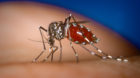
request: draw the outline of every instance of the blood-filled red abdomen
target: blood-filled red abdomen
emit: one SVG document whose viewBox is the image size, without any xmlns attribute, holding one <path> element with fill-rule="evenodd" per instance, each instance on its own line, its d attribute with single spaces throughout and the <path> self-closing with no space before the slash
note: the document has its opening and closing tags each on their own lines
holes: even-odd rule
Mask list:
<svg viewBox="0 0 140 78">
<path fill-rule="evenodd" d="M 71 41 L 77 43 L 77 44 L 81 44 L 82 42 L 83 44 L 88 44 L 89 42 L 94 42 L 95 43 L 97 42 L 97 39 L 96 36 L 87 28 L 85 26 L 74 23 L 70 24 L 70 27 L 69 30 L 70 30 L 70 34 L 69 34 L 69 31 L 67 32 L 67 37 L 69 39 L 69 37 L 71 37 Z M 70 35 L 70 36 L 69 36 Z"/>
</svg>

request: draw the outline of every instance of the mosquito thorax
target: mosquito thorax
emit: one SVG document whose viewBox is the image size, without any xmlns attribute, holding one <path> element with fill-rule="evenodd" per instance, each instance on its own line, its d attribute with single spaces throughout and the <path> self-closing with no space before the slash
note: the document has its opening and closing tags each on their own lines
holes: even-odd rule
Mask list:
<svg viewBox="0 0 140 78">
<path fill-rule="evenodd" d="M 57 21 L 59 22 L 54 22 L 50 23 L 48 30 L 49 36 L 55 38 L 55 39 L 60 40 L 64 38 L 65 34 L 64 30 L 65 32 L 64 28 L 64 25 L 62 21 Z"/>
</svg>

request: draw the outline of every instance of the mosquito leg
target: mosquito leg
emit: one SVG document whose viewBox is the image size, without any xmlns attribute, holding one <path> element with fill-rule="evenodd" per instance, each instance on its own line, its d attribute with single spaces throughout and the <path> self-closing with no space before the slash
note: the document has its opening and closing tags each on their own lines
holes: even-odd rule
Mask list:
<svg viewBox="0 0 140 78">
<path fill-rule="evenodd" d="M 47 61 L 47 60 L 51 55 L 57 51 L 58 47 L 56 46 L 52 46 L 54 47 L 50 47 L 50 52 L 47 57 L 43 60 L 43 62 Z M 51 58 L 51 63 L 53 60 L 53 58 Z"/>
<path fill-rule="evenodd" d="M 46 50 L 43 50 L 34 60 L 33 58 L 33 62 L 36 62 L 39 58 L 44 52 Z"/>
<path fill-rule="evenodd" d="M 48 31 L 44 28 L 40 26 L 39 28 L 42 40 L 43 44 L 44 50 L 46 50 L 46 48 L 44 40 L 43 35 L 41 30 L 44 30 L 46 32 Z"/>
<path fill-rule="evenodd" d="M 53 51 L 51 54 L 51 63 L 53 61 L 53 57 L 54 53 Z"/>
<path fill-rule="evenodd" d="M 66 25 L 70 23 L 71 15 L 71 14 L 65 19 L 64 24 L 65 25 Z"/>
<path fill-rule="evenodd" d="M 60 49 L 60 53 L 59 62 L 61 62 L 62 58 L 62 44 L 60 40 L 59 39 Z"/>
<path fill-rule="evenodd" d="M 73 16 L 71 15 L 73 14 L 69 14 L 69 17 L 66 18 L 64 22 L 64 24 L 76 23 L 80 24 L 81 23 L 88 23 L 90 21 L 76 21 L 75 17 Z M 73 22 L 70 22 L 71 17 L 73 20 Z"/>
<path fill-rule="evenodd" d="M 75 18 L 73 17 L 75 16 L 71 16 L 73 20 L 73 21 L 77 23 Z"/>
<path fill-rule="evenodd" d="M 102 55 L 110 59 L 114 59 L 114 60 L 127 62 L 128 60 L 121 57 L 114 57 L 110 55 L 107 54 L 98 48 L 92 43 L 91 44 L 99 53 L 104 54 Z"/>
<path fill-rule="evenodd" d="M 81 47 L 87 51 L 92 55 L 94 55 L 100 58 L 102 58 L 106 59 L 106 57 L 102 56 L 99 55 L 92 51 L 91 51 L 85 47 L 83 46 L 85 45 L 80 44 Z"/>
<path fill-rule="evenodd" d="M 51 55 L 53 51 L 52 52 L 52 47 L 49 48 L 49 53 L 47 57 L 43 60 L 43 62 L 47 61 L 47 60 Z"/>
<path fill-rule="evenodd" d="M 69 33 L 68 36 L 69 34 L 70 45 L 74 52 L 75 54 L 77 64 L 79 61 L 78 53 L 77 53 L 72 44 L 70 33 L 69 29 L 68 32 Z"/>
<path fill-rule="evenodd" d="M 46 48 L 43 35 L 41 30 L 44 30 L 46 32 L 48 31 L 44 28 L 40 26 L 39 29 L 41 35 L 43 46 L 43 51 L 41 51 L 41 52 L 34 60 L 33 58 L 33 62 L 36 62 L 43 53 L 45 52 Z"/>
<path fill-rule="evenodd" d="M 73 46 L 72 45 L 70 34 L 69 28 L 70 20 L 72 16 L 72 14 L 70 14 L 69 17 L 66 18 L 64 23 L 66 26 L 66 34 L 65 34 L 67 37 L 67 31 L 69 34 L 68 33 L 69 37 L 70 43 L 72 49 L 73 49 L 74 52 L 76 57 L 76 61 L 78 62 L 78 55 Z"/>
<path fill-rule="evenodd" d="M 77 64 L 79 61 L 78 53 L 76 52 L 73 46 L 71 41 L 70 40 L 70 45 L 74 52 L 75 54 Z"/>
<path fill-rule="evenodd" d="M 55 46 L 51 49 L 53 50 L 51 54 L 51 63 L 53 60 L 53 56 L 55 52 L 58 48 L 59 47 Z M 50 54 L 48 57 L 49 59 Z"/>
</svg>

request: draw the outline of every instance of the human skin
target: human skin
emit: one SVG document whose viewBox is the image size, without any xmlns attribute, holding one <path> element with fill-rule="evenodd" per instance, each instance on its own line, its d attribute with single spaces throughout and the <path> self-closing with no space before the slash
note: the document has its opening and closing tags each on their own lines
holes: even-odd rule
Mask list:
<svg viewBox="0 0 140 78">
<path fill-rule="evenodd" d="M 37 3 L 25 2 L 10 2 L 8 3 L 0 3 L 0 58 L 0 78 L 55 78 L 134 78 L 140 78 L 140 69 L 139 71 L 140 63 L 140 56 L 136 53 L 140 51 L 136 48 L 130 43 L 119 35 L 111 30 L 92 20 L 81 15 L 69 11 L 62 8 L 57 7 L 50 5 L 46 5 Z M 103 60 L 98 58 L 98 57 L 91 55 L 77 44 L 73 43 L 73 45 L 79 55 L 79 58 L 80 62 L 78 63 L 75 62 L 75 58 L 74 53 L 72 49 L 69 44 L 69 40 L 66 38 L 62 40 L 63 51 L 63 55 L 62 62 L 60 63 L 58 62 L 59 58 L 59 49 L 54 55 L 54 61 L 52 64 L 49 60 L 45 63 L 40 62 L 43 60 L 48 53 L 48 50 L 49 46 L 46 42 L 47 49 L 45 53 L 41 56 L 37 63 L 32 63 L 32 60 L 43 50 L 43 46 L 41 42 L 36 42 L 36 41 L 41 41 L 41 38 L 38 27 L 41 26 L 47 29 L 49 24 L 54 21 L 64 21 L 64 19 L 70 14 L 68 13 L 72 13 L 75 17 L 77 21 L 81 21 L 85 20 L 90 22 L 83 24 L 87 27 L 90 28 L 93 33 L 100 39 L 99 43 L 95 44 L 98 47 L 104 51 L 104 52 L 113 56 L 127 56 L 129 61 L 127 63 L 121 62 L 119 62 L 115 60 Z M 86 46 L 91 50 L 96 51 L 90 46 Z M 59 46 L 57 39 L 55 45 Z M 31 41 L 33 40 L 37 40 L 35 41 Z M 44 35 L 46 35 L 45 32 Z"/>
</svg>

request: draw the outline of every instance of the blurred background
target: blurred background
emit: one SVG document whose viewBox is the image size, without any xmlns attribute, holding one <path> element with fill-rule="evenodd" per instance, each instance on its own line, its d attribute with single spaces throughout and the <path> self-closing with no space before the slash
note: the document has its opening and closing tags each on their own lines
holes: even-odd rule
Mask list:
<svg viewBox="0 0 140 78">
<path fill-rule="evenodd" d="M 81 14 L 88 17 L 88 18 L 92 19 L 101 24 L 109 28 L 118 33 L 126 39 L 132 43 L 138 48 L 140 49 L 140 25 L 140 17 L 140 1 L 138 0 L 0 0 L 0 2 L 17 1 L 25 1 L 36 2 L 46 4 L 50 4 L 58 6 Z"/>
</svg>

